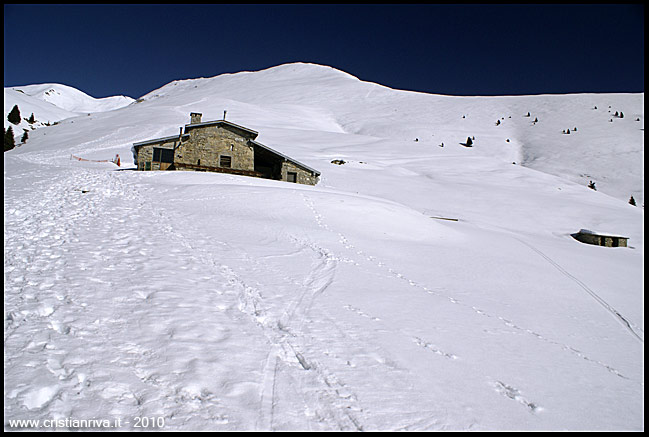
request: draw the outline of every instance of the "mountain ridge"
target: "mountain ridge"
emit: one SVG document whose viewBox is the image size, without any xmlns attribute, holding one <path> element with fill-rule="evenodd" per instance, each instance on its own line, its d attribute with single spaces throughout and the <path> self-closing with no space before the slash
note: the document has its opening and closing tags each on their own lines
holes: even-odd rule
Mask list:
<svg viewBox="0 0 649 437">
<path fill-rule="evenodd" d="M 330 66 L 299 62 L 270 67 L 262 70 L 223 74 L 206 78 L 175 80 L 117 108 L 141 108 L 159 105 L 161 110 L 176 112 L 166 132 L 175 133 L 174 125 L 184 124 L 189 112 L 204 112 L 204 119 L 220 119 L 226 110 L 229 118 L 243 125 L 253 124 L 266 135 L 284 127 L 339 132 L 404 141 L 415 140 L 434 146 L 462 143 L 469 137 L 478 137 L 473 154 L 483 154 L 560 176 L 584 185 L 595 179 L 598 189 L 625 201 L 632 195 L 643 203 L 642 145 L 643 141 L 643 93 L 608 93 L 545 94 L 526 96 L 452 96 L 394 89 L 361 79 Z M 42 96 L 51 89 L 46 84 L 22 87 Z M 69 105 L 57 114 L 58 121 L 80 114 L 67 111 L 74 108 Z M 609 153 L 619 153 L 623 156 L 611 167 L 607 158 Z M 5 88 L 5 117 L 12 104 Z M 614 112 L 619 110 L 627 114 L 624 119 L 615 117 Z M 32 129 L 23 120 L 19 128 Z M 434 148 L 430 151 L 433 156 L 441 151 Z M 574 135 L 564 135 L 568 128 Z M 14 128 L 15 136 L 23 133 Z"/>
</svg>

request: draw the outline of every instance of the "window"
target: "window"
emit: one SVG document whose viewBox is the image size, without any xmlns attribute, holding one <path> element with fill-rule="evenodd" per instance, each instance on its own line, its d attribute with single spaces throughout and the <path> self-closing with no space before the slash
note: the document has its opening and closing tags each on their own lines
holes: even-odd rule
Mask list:
<svg viewBox="0 0 649 437">
<path fill-rule="evenodd" d="M 221 157 L 220 155 L 220 159 L 219 163 L 220 167 L 229 168 L 231 168 L 232 160 L 231 156 L 222 155 Z"/>
<path fill-rule="evenodd" d="M 297 181 L 297 173 L 295 172 L 287 172 L 287 181 L 290 182 L 296 183 Z"/>
<path fill-rule="evenodd" d="M 155 148 L 154 146 L 153 151 L 153 162 L 169 163 L 173 163 L 174 159 L 174 153 L 173 149 Z"/>
</svg>

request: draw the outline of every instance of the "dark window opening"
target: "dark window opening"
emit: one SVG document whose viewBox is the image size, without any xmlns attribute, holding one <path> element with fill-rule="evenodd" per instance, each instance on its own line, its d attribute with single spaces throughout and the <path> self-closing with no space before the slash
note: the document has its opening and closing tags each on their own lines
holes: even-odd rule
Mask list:
<svg viewBox="0 0 649 437">
<path fill-rule="evenodd" d="M 149 161 L 145 162 L 145 170 L 151 170 L 151 163 L 152 162 Z"/>
<path fill-rule="evenodd" d="M 287 180 L 288 182 L 292 182 L 296 183 L 297 181 L 297 173 L 295 172 L 287 172 Z"/>
<path fill-rule="evenodd" d="M 153 162 L 169 163 L 173 163 L 174 159 L 174 153 L 173 149 L 153 148 Z"/>
<path fill-rule="evenodd" d="M 224 156 L 220 156 L 220 164 L 219 162 L 220 167 L 229 168 L 231 168 L 232 160 L 233 159 L 229 156 L 222 155 Z"/>
</svg>

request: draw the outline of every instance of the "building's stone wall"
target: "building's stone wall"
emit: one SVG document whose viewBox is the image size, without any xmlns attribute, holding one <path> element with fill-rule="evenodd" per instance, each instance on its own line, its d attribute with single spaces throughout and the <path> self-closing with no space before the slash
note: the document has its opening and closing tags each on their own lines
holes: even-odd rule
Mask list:
<svg viewBox="0 0 649 437">
<path fill-rule="evenodd" d="M 213 125 L 191 128 L 189 139 L 182 142 L 175 152 L 174 161 L 181 164 L 198 165 L 210 167 L 220 167 L 220 156 L 231 156 L 231 169 L 254 171 L 254 152 L 252 146 L 248 144 L 248 139 L 222 126 Z"/>
<path fill-rule="evenodd" d="M 301 184 L 316 185 L 317 183 L 317 176 L 310 171 L 306 170 L 290 161 L 285 161 L 282 163 L 281 176 L 281 180 L 288 181 L 288 173 L 291 172 L 296 173 L 297 178 L 296 182 Z"/>
<path fill-rule="evenodd" d="M 611 247 L 627 247 L 627 240 L 626 238 L 616 237 L 602 237 L 604 241 L 604 246 Z"/>
<path fill-rule="evenodd" d="M 147 161 L 151 167 L 150 170 L 160 170 L 160 162 L 153 162 L 153 151 L 154 147 L 159 148 L 174 149 L 174 141 L 166 141 L 168 142 L 155 143 L 139 146 L 135 148 L 137 154 L 136 159 L 138 170 L 145 170 L 147 167 Z"/>
<path fill-rule="evenodd" d="M 609 247 L 627 247 L 627 238 L 623 237 L 617 237 L 601 235 L 585 233 L 579 233 L 574 235 L 574 238 L 583 243 L 602 246 Z"/>
</svg>

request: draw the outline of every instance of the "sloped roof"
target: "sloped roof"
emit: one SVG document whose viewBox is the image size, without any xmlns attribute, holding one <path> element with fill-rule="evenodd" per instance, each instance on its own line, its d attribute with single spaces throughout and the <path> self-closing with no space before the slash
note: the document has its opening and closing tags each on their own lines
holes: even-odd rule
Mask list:
<svg viewBox="0 0 649 437">
<path fill-rule="evenodd" d="M 179 135 L 175 135 L 173 136 L 172 136 L 160 138 L 155 139 L 147 140 L 141 142 L 133 143 L 133 146 L 137 147 L 140 146 L 144 145 L 160 143 L 164 142 L 168 142 L 176 140 L 179 138 Z M 188 133 L 181 136 L 184 138 L 189 137 Z"/>
<path fill-rule="evenodd" d="M 264 149 L 285 159 L 286 160 L 291 162 L 305 169 L 310 171 L 318 176 L 322 173 L 294 159 L 275 150 L 263 144 L 252 140 L 249 142 Z"/>
<path fill-rule="evenodd" d="M 207 126 L 214 125 L 224 124 L 244 131 L 249 133 L 253 135 L 253 139 L 258 136 L 258 132 L 242 126 L 223 120 L 218 120 L 214 121 L 210 121 L 198 123 L 193 123 L 185 124 L 185 133 L 188 128 L 203 127 Z"/>
<path fill-rule="evenodd" d="M 585 229 L 580 229 L 580 231 L 576 234 L 589 235 L 598 236 L 602 237 L 619 238 L 623 238 L 628 239 L 629 237 L 619 235 L 611 233 L 603 233 L 599 231 L 597 232 L 591 230 Z"/>
</svg>

